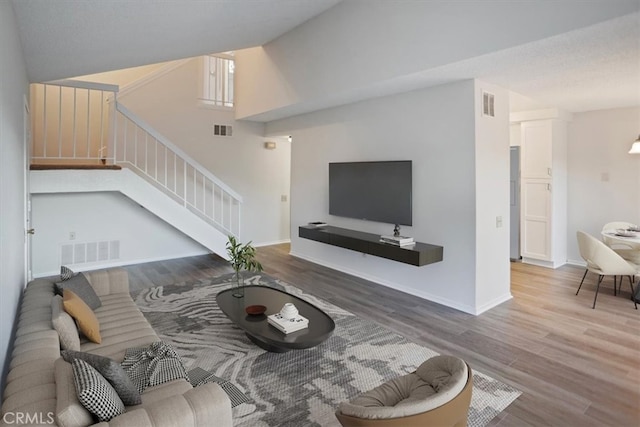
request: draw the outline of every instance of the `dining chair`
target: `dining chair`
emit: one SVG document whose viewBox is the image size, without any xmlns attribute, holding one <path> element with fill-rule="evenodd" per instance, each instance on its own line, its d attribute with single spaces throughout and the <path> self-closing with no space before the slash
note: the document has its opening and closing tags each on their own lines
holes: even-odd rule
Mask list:
<svg viewBox="0 0 640 427">
<path fill-rule="evenodd" d="M 590 271 L 598 274 L 598 278 L 594 300 L 592 308 L 595 308 L 600 285 L 605 276 L 628 276 L 632 296 L 634 292 L 633 286 L 635 281 L 635 276 L 640 274 L 640 267 L 637 265 L 624 259 L 603 242 L 592 236 L 579 230 L 577 234 L 578 245 L 580 254 L 587 264 L 587 268 L 576 294 L 577 296 L 585 279 L 586 274 Z M 634 299 L 635 310 L 637 308 L 637 304 Z M 614 294 L 616 285 L 614 282 Z"/>
</svg>

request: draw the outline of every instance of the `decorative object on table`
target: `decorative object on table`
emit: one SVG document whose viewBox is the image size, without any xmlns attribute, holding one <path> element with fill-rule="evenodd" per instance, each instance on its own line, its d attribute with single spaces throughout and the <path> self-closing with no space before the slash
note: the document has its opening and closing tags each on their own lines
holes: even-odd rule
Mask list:
<svg viewBox="0 0 640 427">
<path fill-rule="evenodd" d="M 275 314 L 269 315 L 267 318 L 269 324 L 275 327 L 283 333 L 287 334 L 308 328 L 309 323 L 308 319 L 300 315 L 294 304 L 290 303 L 285 303 L 280 312 Z"/>
<path fill-rule="evenodd" d="M 285 303 L 280 311 L 280 315 L 285 319 L 291 319 L 295 317 L 299 312 L 295 305 L 292 303 Z"/>
<path fill-rule="evenodd" d="M 625 229 L 616 229 L 614 234 L 617 236 L 626 237 L 634 237 L 636 236 L 636 232 Z"/>
<path fill-rule="evenodd" d="M 248 315 L 256 316 L 264 314 L 266 310 L 266 306 L 262 305 L 251 305 L 246 307 L 245 306 L 245 310 Z"/>
<path fill-rule="evenodd" d="M 252 401 L 248 396 L 238 389 L 233 383 L 218 377 L 207 371 L 199 367 L 196 367 L 187 373 L 189 381 L 193 387 L 196 387 L 211 382 L 217 383 L 229 397 L 232 408 L 244 403 Z"/>
<path fill-rule="evenodd" d="M 233 408 L 234 427 L 252 427 L 258 425 L 311 425 L 336 426 L 335 409 L 339 403 L 375 387 L 392 378 L 406 374 L 437 353 L 425 346 L 414 343 L 374 322 L 366 320 L 263 273 L 250 278 L 251 284 L 282 290 L 308 301 L 329 314 L 335 319 L 336 327 L 331 337 L 318 347 L 283 353 L 268 352 L 250 342 L 245 335 L 237 332 L 237 326 L 211 301 L 235 279 L 232 272 L 225 276 L 151 288 L 135 292 L 134 299 L 161 339 L 175 344 L 188 369 L 200 367 L 230 381 L 249 394 L 253 402 Z M 487 425 L 521 394 L 518 390 L 474 369 L 474 386 L 468 421 L 469 427 L 481 427 Z M 394 363 L 379 363 L 390 360 Z"/>
<path fill-rule="evenodd" d="M 244 278 L 241 273 L 243 270 L 255 272 L 261 272 L 263 268 L 260 262 L 255 259 L 256 252 L 255 248 L 251 246 L 251 242 L 244 244 L 238 242 L 235 236 L 229 235 L 226 247 L 231 265 L 235 272 L 235 289 L 233 295 L 235 297 L 240 298 L 244 296 Z"/>
</svg>

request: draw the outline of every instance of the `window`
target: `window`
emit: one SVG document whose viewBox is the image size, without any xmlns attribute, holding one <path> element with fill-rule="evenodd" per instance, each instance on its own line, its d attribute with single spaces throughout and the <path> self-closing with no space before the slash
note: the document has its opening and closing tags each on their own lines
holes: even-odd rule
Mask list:
<svg viewBox="0 0 640 427">
<path fill-rule="evenodd" d="M 234 96 L 234 65 L 233 52 L 216 55 L 207 55 L 203 57 L 203 83 L 202 100 L 204 104 L 218 107 L 233 108 Z"/>
</svg>

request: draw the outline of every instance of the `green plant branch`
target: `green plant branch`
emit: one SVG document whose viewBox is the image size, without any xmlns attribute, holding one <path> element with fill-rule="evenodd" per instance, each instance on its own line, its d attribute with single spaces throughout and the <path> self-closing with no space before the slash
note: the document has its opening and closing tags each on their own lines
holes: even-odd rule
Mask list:
<svg viewBox="0 0 640 427">
<path fill-rule="evenodd" d="M 235 236 L 229 235 L 227 244 L 226 245 L 227 252 L 229 256 L 229 261 L 236 274 L 236 280 L 239 281 L 239 273 L 244 270 L 248 271 L 259 272 L 263 270 L 261 263 L 256 258 L 256 249 L 249 242 L 243 245 L 242 243 L 238 242 Z"/>
</svg>

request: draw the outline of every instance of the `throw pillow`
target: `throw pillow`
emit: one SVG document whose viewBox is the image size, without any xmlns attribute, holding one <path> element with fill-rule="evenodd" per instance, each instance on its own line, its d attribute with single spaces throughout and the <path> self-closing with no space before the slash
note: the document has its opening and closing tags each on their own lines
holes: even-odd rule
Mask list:
<svg viewBox="0 0 640 427">
<path fill-rule="evenodd" d="M 68 289 L 72 291 L 77 295 L 93 310 L 100 307 L 102 304 L 100 299 L 97 295 L 95 291 L 86 278 L 83 273 L 78 273 L 78 274 L 67 280 L 55 284 L 57 292 L 62 295 L 63 289 Z"/>
<path fill-rule="evenodd" d="M 125 356 L 121 365 L 141 394 L 147 386 L 154 386 L 177 379 L 188 379 L 182 360 L 175 350 L 167 343 L 159 341 L 153 343 L 145 348 L 130 348 L 125 350 Z"/>
<path fill-rule="evenodd" d="M 51 305 L 52 309 L 52 324 L 59 336 L 60 343 L 62 350 L 80 350 L 80 343 L 78 330 L 74 321 L 69 314 L 64 311 L 62 296 L 57 295 L 53 297 Z"/>
<path fill-rule="evenodd" d="M 138 405 L 142 403 L 142 399 L 138 390 L 119 363 L 109 358 L 89 353 L 74 351 L 62 351 L 61 354 L 64 360 L 70 363 L 75 359 L 80 359 L 85 361 L 100 373 L 104 378 L 108 380 L 115 390 L 120 398 L 126 406 Z"/>
<path fill-rule="evenodd" d="M 74 376 L 74 383 L 79 400 L 86 409 L 97 417 L 102 422 L 107 422 L 113 418 L 125 412 L 125 408 L 123 403 L 114 389 L 106 379 L 97 371 L 86 362 L 80 359 L 75 359 L 71 362 Z"/>
<path fill-rule="evenodd" d="M 71 269 L 65 266 L 61 266 L 60 279 L 61 281 L 65 281 L 71 279 L 75 274 Z"/>
<path fill-rule="evenodd" d="M 64 310 L 75 319 L 81 332 L 91 341 L 99 344 L 101 341 L 100 328 L 98 320 L 93 311 L 74 293 L 68 289 L 64 289 L 63 294 L 63 302 Z"/>
</svg>

